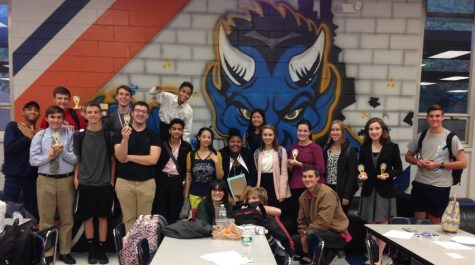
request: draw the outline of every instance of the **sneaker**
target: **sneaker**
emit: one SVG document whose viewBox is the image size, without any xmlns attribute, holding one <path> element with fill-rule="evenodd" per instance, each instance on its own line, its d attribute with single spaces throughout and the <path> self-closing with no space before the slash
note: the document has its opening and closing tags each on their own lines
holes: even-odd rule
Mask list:
<svg viewBox="0 0 475 265">
<path fill-rule="evenodd" d="M 48 265 L 53 264 L 53 256 L 46 256 L 45 259 L 45 264 Z"/>
<path fill-rule="evenodd" d="M 109 262 L 109 260 L 105 251 L 100 251 L 100 253 L 98 253 L 97 258 L 100 264 L 108 264 Z"/>
<path fill-rule="evenodd" d="M 71 254 L 67 254 L 63 255 L 60 254 L 58 258 L 60 260 L 67 264 L 76 264 L 76 260 L 73 258 Z"/>
<path fill-rule="evenodd" d="M 105 246 L 103 242 L 100 242 L 98 245 L 98 251 L 96 253 L 96 257 L 98 260 L 100 264 L 108 264 L 109 262 L 106 252 Z"/>
<path fill-rule="evenodd" d="M 95 248 L 96 248 L 94 240 L 88 240 L 88 263 L 91 264 L 95 264 L 97 263 L 97 259 L 96 254 L 97 254 Z"/>
</svg>

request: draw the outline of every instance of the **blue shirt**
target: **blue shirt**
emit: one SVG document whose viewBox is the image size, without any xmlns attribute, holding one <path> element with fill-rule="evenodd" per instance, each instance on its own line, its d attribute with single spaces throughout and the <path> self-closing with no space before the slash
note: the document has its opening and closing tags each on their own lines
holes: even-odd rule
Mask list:
<svg viewBox="0 0 475 265">
<path fill-rule="evenodd" d="M 45 175 L 51 175 L 50 168 L 50 160 L 48 156 L 48 150 L 53 146 L 54 142 L 52 135 L 52 130 L 49 128 L 39 131 L 33 138 L 30 149 L 30 165 L 38 167 L 38 173 Z M 64 151 L 58 156 L 59 162 L 59 171 L 55 174 L 65 174 L 70 173 L 74 171 L 74 166 L 78 161 L 77 157 L 73 151 L 73 133 L 63 128 L 59 129 L 60 135 L 60 142 L 64 147 Z"/>
</svg>

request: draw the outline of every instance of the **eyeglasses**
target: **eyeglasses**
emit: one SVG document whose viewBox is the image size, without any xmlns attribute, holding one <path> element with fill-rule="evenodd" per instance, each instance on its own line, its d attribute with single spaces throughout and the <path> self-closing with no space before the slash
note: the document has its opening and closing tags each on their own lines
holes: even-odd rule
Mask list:
<svg viewBox="0 0 475 265">
<path fill-rule="evenodd" d="M 134 111 L 135 113 L 139 113 L 144 114 L 144 115 L 148 113 L 148 111 L 147 110 L 143 110 L 135 109 Z"/>
</svg>

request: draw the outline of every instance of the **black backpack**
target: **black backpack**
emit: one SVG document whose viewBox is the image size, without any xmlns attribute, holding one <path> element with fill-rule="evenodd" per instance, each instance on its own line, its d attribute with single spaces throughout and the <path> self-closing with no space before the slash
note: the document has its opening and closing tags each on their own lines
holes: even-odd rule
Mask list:
<svg viewBox="0 0 475 265">
<path fill-rule="evenodd" d="M 456 161 L 456 157 L 454 155 L 452 151 L 452 141 L 453 137 L 457 134 L 451 132 L 447 135 L 446 142 L 446 148 L 448 148 L 449 156 L 450 161 Z M 463 171 L 463 169 L 453 169 L 452 172 L 453 184 L 451 185 L 455 185 L 460 184 Z M 424 139 L 427 133 L 428 129 L 424 129 L 426 130 L 422 131 L 418 141 L 418 144 L 416 154 L 419 154 L 421 151 L 423 139 Z"/>
<path fill-rule="evenodd" d="M 6 226 L 4 230 L 0 235 L 0 265 L 7 264 L 38 264 L 40 257 L 40 252 L 38 244 L 35 239 L 35 235 L 32 231 L 30 227 L 26 226 L 19 226 L 17 218 L 14 223 L 12 226 Z"/>
</svg>

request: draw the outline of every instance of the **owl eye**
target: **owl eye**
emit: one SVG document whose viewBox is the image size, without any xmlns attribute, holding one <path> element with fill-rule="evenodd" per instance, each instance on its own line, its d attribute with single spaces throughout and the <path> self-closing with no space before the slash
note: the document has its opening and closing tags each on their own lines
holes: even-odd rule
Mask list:
<svg viewBox="0 0 475 265">
<path fill-rule="evenodd" d="M 240 113 L 245 119 L 250 120 L 251 118 L 250 111 L 248 109 L 242 108 L 237 108 Z"/>
<path fill-rule="evenodd" d="M 296 109 L 290 112 L 284 116 L 285 121 L 286 120 L 290 120 L 288 121 L 296 119 L 300 114 L 302 110 L 301 107 L 300 109 Z"/>
</svg>

